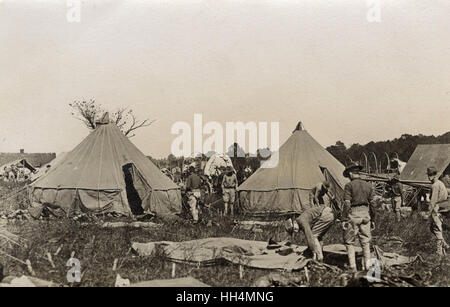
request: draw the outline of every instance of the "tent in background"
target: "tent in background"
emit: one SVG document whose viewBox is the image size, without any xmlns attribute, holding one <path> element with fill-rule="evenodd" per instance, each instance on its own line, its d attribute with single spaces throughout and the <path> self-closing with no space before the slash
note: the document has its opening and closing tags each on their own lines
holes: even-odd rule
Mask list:
<svg viewBox="0 0 450 307">
<path fill-rule="evenodd" d="M 205 166 L 204 170 L 204 174 L 208 176 L 214 175 L 218 175 L 220 173 L 219 171 L 220 167 L 225 167 L 230 166 L 234 171 L 234 167 L 231 159 L 228 155 L 224 154 L 219 154 L 215 153 L 210 157 Z"/>
<path fill-rule="evenodd" d="M 0 165 L 4 166 L 24 159 L 33 167 L 40 167 L 45 164 L 49 162 L 55 158 L 55 153 L 24 153 L 26 152 L 12 153 L 0 152 Z"/>
<path fill-rule="evenodd" d="M 408 161 L 400 175 L 400 180 L 403 182 L 430 184 L 426 171 L 428 167 L 432 166 L 436 167 L 439 176 L 449 167 L 450 161 L 450 144 L 429 144 L 427 145 L 418 145 Z"/>
<path fill-rule="evenodd" d="M 0 167 L 0 174 L 3 174 L 5 168 L 8 169 L 14 166 L 21 168 L 25 168 L 29 170 L 31 172 L 35 172 L 36 170 L 36 168 L 32 165 L 25 159 L 21 158 L 23 159 L 19 159 L 12 161 L 11 161 L 1 166 Z"/>
<path fill-rule="evenodd" d="M 32 174 L 31 176 L 31 180 L 34 181 L 41 177 L 49 171 L 52 167 L 56 167 L 56 165 L 60 163 L 64 158 L 66 156 L 67 152 L 57 153 L 55 159 L 51 160 L 50 162 L 43 165 L 37 172 Z"/>
<path fill-rule="evenodd" d="M 158 214 L 172 214 L 181 212 L 181 196 L 179 187 L 160 171 L 120 130 L 116 125 L 107 120 L 103 123 L 99 123 L 96 129 L 92 132 L 76 147 L 70 152 L 66 154 L 60 162 L 47 173 L 30 185 L 30 197 L 32 202 L 54 205 L 62 209 L 68 214 L 74 210 L 89 211 L 98 213 L 117 212 L 129 215 L 142 213 L 144 210 L 154 212 Z"/>
<path fill-rule="evenodd" d="M 326 178 L 330 179 L 332 185 L 331 189 L 338 199 L 342 198 L 344 185 L 348 180 L 343 176 L 344 166 L 320 145 L 299 123 L 289 138 L 271 158 L 263 163 L 261 167 L 243 183 L 238 187 L 241 207 L 245 214 L 257 216 L 264 215 L 280 215 L 298 213 L 310 207 L 309 194 L 311 189 Z"/>
</svg>

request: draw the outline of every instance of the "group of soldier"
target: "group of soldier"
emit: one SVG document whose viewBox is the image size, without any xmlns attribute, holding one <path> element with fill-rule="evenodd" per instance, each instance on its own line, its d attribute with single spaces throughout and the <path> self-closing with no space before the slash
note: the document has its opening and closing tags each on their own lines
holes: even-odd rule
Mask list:
<svg viewBox="0 0 450 307">
<path fill-rule="evenodd" d="M 228 166 L 221 169 L 213 176 L 215 178 L 206 178 L 200 175 L 199 170 L 194 167 L 190 167 L 189 171 L 189 175 L 186 180 L 184 186 L 187 198 L 187 203 L 194 222 L 196 224 L 199 220 L 199 208 L 201 204 L 204 204 L 205 192 L 208 193 L 214 190 L 218 195 L 222 195 L 223 205 L 224 203 L 223 215 L 234 215 L 234 206 L 236 199 L 236 190 L 238 186 L 238 181 L 235 173 L 232 167 Z"/>
<path fill-rule="evenodd" d="M 371 233 L 375 228 L 375 194 L 372 184 L 362 179 L 360 175 L 363 166 L 354 164 L 349 166 L 344 171 L 342 175 L 350 180 L 344 187 L 343 202 L 339 202 L 332 192 L 331 181 L 327 180 L 318 184 L 310 190 L 309 195 L 310 207 L 299 214 L 295 219 L 291 218 L 287 220 L 285 226 L 288 233 L 292 235 L 301 228 L 305 236 L 309 250 L 317 261 L 323 261 L 323 238 L 335 221 L 339 221 L 343 236 L 343 241 L 346 247 L 350 269 L 356 272 L 355 247 L 357 237 L 363 250 L 363 268 L 369 268 L 370 255 Z M 221 167 L 214 177 L 205 179 L 196 167 L 190 167 L 188 176 L 184 185 L 188 208 L 195 224 L 199 221 L 199 209 L 205 197 L 204 187 L 209 185 L 223 201 L 223 215 L 233 215 L 235 211 L 236 193 L 238 182 L 235 171 L 230 167 Z M 439 211 L 439 205 L 448 201 L 448 191 L 443 182 L 438 178 L 436 168 L 431 166 L 426 171 L 431 184 L 431 189 L 428 213 L 430 221 L 430 229 L 436 240 L 436 255 L 443 256 L 448 246 L 443 236 L 442 217 Z M 403 187 L 397 175 L 394 175 L 387 183 L 387 195 L 390 200 L 396 221 L 402 220 L 401 208 L 404 203 L 404 196 Z"/>
<path fill-rule="evenodd" d="M 285 228 L 292 235 L 301 228 L 303 230 L 308 247 L 315 259 L 323 262 L 323 254 L 322 249 L 323 245 L 322 238 L 336 220 L 340 220 L 344 243 L 347 251 L 349 270 L 357 271 L 355 256 L 355 241 L 358 236 L 363 252 L 363 268 L 370 268 L 370 253 L 371 233 L 375 228 L 375 212 L 374 191 L 372 185 L 360 177 L 362 166 L 355 164 L 344 169 L 343 175 L 351 180 L 344 186 L 344 200 L 341 206 L 330 190 L 330 182 L 326 181 L 313 188 L 310 193 L 310 202 L 312 206 L 304 211 L 295 219 L 286 220 Z M 449 247 L 443 236 L 442 217 L 439 211 L 440 205 L 448 201 L 448 192 L 443 182 L 438 177 L 436 167 L 429 167 L 426 172 L 431 183 L 431 190 L 428 214 L 430 221 L 430 229 L 436 240 L 436 254 L 441 258 Z M 388 183 L 391 203 L 398 222 L 401 218 L 401 208 L 403 201 L 403 189 L 398 176 L 394 176 Z M 324 196 L 328 196 L 329 204 L 325 205 Z"/>
<path fill-rule="evenodd" d="M 19 167 L 13 164 L 14 165 L 8 166 L 4 166 L 2 174 L 0 174 L 0 179 L 4 182 L 8 184 L 11 184 L 19 182 L 24 182 L 30 179 L 31 173 L 27 168 Z"/>
</svg>

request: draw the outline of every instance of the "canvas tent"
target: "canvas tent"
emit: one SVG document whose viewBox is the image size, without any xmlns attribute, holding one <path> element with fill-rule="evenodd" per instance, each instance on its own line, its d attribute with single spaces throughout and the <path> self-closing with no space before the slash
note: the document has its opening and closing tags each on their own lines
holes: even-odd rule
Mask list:
<svg viewBox="0 0 450 307">
<path fill-rule="evenodd" d="M 422 184 L 431 184 L 427 176 L 426 171 L 428 167 L 432 166 L 436 167 L 439 177 L 446 169 L 450 163 L 450 144 L 430 144 L 426 145 L 418 145 L 400 175 L 400 180 L 403 182 L 408 182 Z"/>
<path fill-rule="evenodd" d="M 63 160 L 67 153 L 65 152 L 61 152 L 63 153 L 58 153 L 55 158 L 41 167 L 40 167 L 38 171 L 32 174 L 31 179 L 33 181 L 34 181 L 41 177 L 49 171 L 51 167 L 55 167 L 60 162 Z"/>
<path fill-rule="evenodd" d="M 33 202 L 52 205 L 61 208 L 68 214 L 74 210 L 89 211 L 98 213 L 111 212 L 117 212 L 129 215 L 143 210 L 163 214 L 179 213 L 181 209 L 181 196 L 179 187 L 160 171 L 120 130 L 117 126 L 108 120 L 105 124 L 98 124 L 96 129 L 92 132 L 77 146 L 43 176 L 30 185 L 30 197 Z"/>
<path fill-rule="evenodd" d="M 348 181 L 342 174 L 345 167 L 320 145 L 299 123 L 293 133 L 280 148 L 278 152 L 274 153 L 269 160 L 265 161 L 259 169 L 243 183 L 238 187 L 241 207 L 245 214 L 254 215 L 266 215 L 270 213 L 275 215 L 284 214 L 299 213 L 310 206 L 309 197 L 309 191 L 320 182 L 326 178 L 330 180 L 332 185 L 332 191 L 338 198 L 342 198 L 344 185 Z"/>
<path fill-rule="evenodd" d="M 231 159 L 228 155 L 224 154 L 218 154 L 216 153 L 211 156 L 207 162 L 204 169 L 204 174 L 208 176 L 214 175 L 218 175 L 220 167 L 226 167 L 228 166 L 234 169 Z"/>
</svg>

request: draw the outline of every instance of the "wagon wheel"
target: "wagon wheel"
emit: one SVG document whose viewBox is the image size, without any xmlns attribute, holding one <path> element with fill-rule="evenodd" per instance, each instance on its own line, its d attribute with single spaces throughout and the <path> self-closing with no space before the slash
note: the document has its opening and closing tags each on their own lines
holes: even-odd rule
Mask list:
<svg viewBox="0 0 450 307">
<path fill-rule="evenodd" d="M 386 185 L 388 185 L 384 182 L 373 182 L 372 184 L 373 190 L 376 196 L 383 197 L 385 197 L 384 196 L 386 192 Z"/>
<path fill-rule="evenodd" d="M 410 186 L 406 186 L 403 191 L 404 199 L 404 206 L 408 206 L 410 207 L 417 208 L 419 202 L 418 198 L 420 193 L 421 193 L 421 189 L 419 188 L 414 187 Z"/>
<path fill-rule="evenodd" d="M 405 186 L 403 190 L 404 200 L 404 206 L 408 206 L 413 199 L 415 198 L 416 190 L 416 189 L 410 186 Z"/>
</svg>

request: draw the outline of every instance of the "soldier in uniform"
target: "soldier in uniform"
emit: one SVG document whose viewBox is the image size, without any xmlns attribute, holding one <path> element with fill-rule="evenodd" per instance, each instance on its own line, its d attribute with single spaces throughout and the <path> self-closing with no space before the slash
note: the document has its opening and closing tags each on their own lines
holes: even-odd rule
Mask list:
<svg viewBox="0 0 450 307">
<path fill-rule="evenodd" d="M 322 240 L 324 236 L 331 227 L 337 216 L 332 208 L 324 204 L 321 204 L 307 209 L 302 212 L 299 217 L 294 220 L 290 219 L 287 220 L 284 225 L 287 232 L 291 235 L 298 229 L 301 227 L 304 233 L 307 243 L 309 251 L 313 253 L 313 259 L 320 261 L 323 261 L 323 242 Z"/>
<path fill-rule="evenodd" d="M 190 166 L 190 174 L 186 181 L 186 190 L 188 198 L 188 202 L 193 219 L 196 224 L 199 219 L 198 203 L 201 198 L 201 193 L 202 179 L 196 174 L 194 166 Z"/>
<path fill-rule="evenodd" d="M 396 219 L 398 223 L 401 219 L 401 211 L 400 211 L 404 201 L 403 189 L 402 185 L 399 181 L 398 175 L 395 175 L 388 183 L 388 189 L 389 189 L 388 193 L 389 197 L 390 195 L 393 212 L 396 214 Z"/>
<path fill-rule="evenodd" d="M 330 182 L 326 180 L 323 182 L 318 183 L 315 187 L 311 189 L 309 194 L 310 204 L 312 206 L 316 205 L 316 206 L 324 204 L 324 198 L 323 198 L 328 192 L 330 188 Z"/>
<path fill-rule="evenodd" d="M 432 184 L 431 191 L 431 195 L 429 207 L 428 211 L 430 216 L 430 229 L 436 239 L 436 253 L 438 256 L 442 256 L 445 254 L 445 250 L 449 247 L 445 240 L 443 236 L 442 220 L 442 216 L 439 212 L 439 205 L 446 202 L 448 197 L 448 192 L 443 182 L 439 180 L 437 175 L 437 171 L 435 167 L 427 167 L 427 173 L 428 177 Z"/>
<path fill-rule="evenodd" d="M 309 249 L 313 254 L 313 259 L 320 261 L 323 261 L 323 237 L 331 227 L 335 220 L 340 217 L 341 209 L 337 199 L 334 196 L 329 189 L 331 185 L 329 181 L 325 181 L 323 184 L 319 183 L 310 194 L 311 207 L 303 211 L 295 220 L 289 219 L 284 224 L 287 232 L 292 236 L 296 229 L 302 229 L 304 233 Z M 328 204 L 326 204 L 323 198 L 326 194 L 328 197 Z M 322 195 L 319 193 L 314 193 L 318 191 L 324 191 Z M 316 197 L 316 202 L 314 202 L 314 196 L 316 195 L 320 197 Z M 322 185 L 326 187 L 325 192 L 322 188 Z"/>
<path fill-rule="evenodd" d="M 346 246 L 349 262 L 350 270 L 356 271 L 355 249 L 354 247 L 357 234 L 363 249 L 364 263 L 366 270 L 369 266 L 370 252 L 371 230 L 375 227 L 374 220 L 375 211 L 373 206 L 374 204 L 373 200 L 374 192 L 371 184 L 361 179 L 359 173 L 362 169 L 362 165 L 352 164 L 344 170 L 343 175 L 351 180 L 344 186 L 344 206 L 341 219 L 344 238 L 344 242 Z"/>
<path fill-rule="evenodd" d="M 235 200 L 236 190 L 238 183 L 236 175 L 233 171 L 233 170 L 229 165 L 226 169 L 225 173 L 222 180 L 222 190 L 224 205 L 224 215 L 228 215 L 228 208 L 229 206 L 231 217 L 234 213 L 234 204 Z"/>
</svg>

